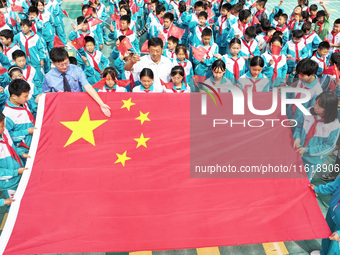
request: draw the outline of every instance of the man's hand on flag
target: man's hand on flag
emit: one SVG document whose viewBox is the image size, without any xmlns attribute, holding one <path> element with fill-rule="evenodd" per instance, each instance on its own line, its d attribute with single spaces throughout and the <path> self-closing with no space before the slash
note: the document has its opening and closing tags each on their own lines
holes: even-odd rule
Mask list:
<svg viewBox="0 0 340 255">
<path fill-rule="evenodd" d="M 315 186 L 316 185 L 312 184 L 307 185 L 314 191 L 315 191 Z"/>
<path fill-rule="evenodd" d="M 100 107 L 105 116 L 109 117 L 111 116 L 111 112 L 110 109 L 111 109 L 108 105 L 104 104 L 103 104 L 101 105 L 100 106 Z"/>
</svg>

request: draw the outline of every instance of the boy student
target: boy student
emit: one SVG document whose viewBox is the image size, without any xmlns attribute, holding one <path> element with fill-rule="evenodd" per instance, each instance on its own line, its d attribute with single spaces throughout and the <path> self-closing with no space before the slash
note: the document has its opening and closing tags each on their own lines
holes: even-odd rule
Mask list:
<svg viewBox="0 0 340 255">
<path fill-rule="evenodd" d="M 170 36 L 167 41 L 167 47 L 164 52 L 163 55 L 167 57 L 172 60 L 176 59 L 176 51 L 175 53 L 176 48 L 179 43 L 179 39 L 173 36 Z"/>
<path fill-rule="evenodd" d="M 288 74 L 292 73 L 298 62 L 307 57 L 308 52 L 303 39 L 303 34 L 302 30 L 294 30 L 292 33 L 292 40 L 288 41 L 287 46 L 287 55 L 288 61 L 287 59 L 288 69 Z"/>
<path fill-rule="evenodd" d="M 277 31 L 281 31 L 283 34 L 283 44 L 287 43 L 289 39 L 289 29 L 287 25 L 288 15 L 283 13 L 279 16 L 277 23 L 276 29 Z"/>
<path fill-rule="evenodd" d="M 103 40 L 103 35 L 102 30 L 100 26 L 100 24 L 93 25 L 94 22 L 97 17 L 95 8 L 90 7 L 90 6 L 85 4 L 84 6 L 83 4 L 82 10 L 83 16 L 87 19 L 88 23 L 88 30 L 96 34 L 98 42 L 99 42 L 99 49 L 102 50 L 104 41 Z M 89 8 L 92 8 L 92 13 L 89 14 L 85 17 Z"/>
<path fill-rule="evenodd" d="M 230 29 L 230 24 L 228 23 L 228 19 L 230 15 L 231 5 L 226 3 L 222 5 L 221 10 L 221 16 L 219 17 L 215 26 L 216 40 L 216 44 L 218 44 L 220 52 L 222 55 L 226 53 L 228 47 L 228 43 L 227 39 Z"/>
<path fill-rule="evenodd" d="M 26 168 L 23 167 L 23 163 L 20 157 L 25 158 L 29 156 L 14 145 L 12 140 L 6 128 L 5 121 L 5 115 L 0 112 L 0 146 L 1 150 L 0 161 L 1 166 L 0 173 L 0 187 L 4 194 L 7 199 L 0 199 L 0 206 L 6 205 L 10 205 L 14 201 L 13 198 L 16 190 L 21 178 L 21 176 Z"/>
<path fill-rule="evenodd" d="M 238 21 L 237 26 L 235 29 L 235 37 L 239 38 L 243 37 L 246 29 L 251 24 L 249 23 L 251 16 L 251 12 L 248 10 L 241 10 L 239 14 L 239 23 Z"/>
<path fill-rule="evenodd" d="M 88 30 L 88 23 L 87 19 L 83 16 L 81 16 L 77 18 L 77 26 L 73 24 L 72 25 L 74 29 L 74 31 L 71 31 L 69 35 L 69 39 L 72 41 L 78 38 L 83 38 L 83 40 L 86 36 L 90 36 L 93 37 L 95 41 L 97 46 L 96 49 L 98 49 L 99 41 L 96 34 Z"/>
<path fill-rule="evenodd" d="M 314 53 L 311 59 L 318 63 L 319 68 L 318 69 L 317 75 L 320 76 L 321 76 L 322 72 L 326 69 L 329 63 L 329 61 L 327 57 L 329 54 L 330 45 L 329 42 L 326 41 L 319 43 L 317 51 Z"/>
<path fill-rule="evenodd" d="M 200 0 L 198 1 L 194 4 L 194 11 L 191 15 L 191 22 L 198 22 L 198 14 L 204 11 L 204 5 L 203 1 Z"/>
<path fill-rule="evenodd" d="M 127 37 L 136 51 L 140 50 L 139 49 L 139 43 L 137 37 L 137 36 L 134 31 L 129 28 L 131 20 L 130 16 L 126 15 L 124 15 L 120 17 L 121 29 L 119 30 L 115 30 L 115 27 L 112 25 L 110 25 L 110 31 L 111 31 L 108 36 L 109 36 L 110 39 L 116 40 L 119 36 L 123 35 Z"/>
<path fill-rule="evenodd" d="M 168 12 L 164 14 L 163 19 L 163 29 L 158 33 L 161 33 L 166 40 L 168 39 L 168 35 L 171 27 L 172 27 L 174 19 L 174 15 L 172 13 Z M 159 37 L 159 36 L 160 35 L 156 36 Z"/>
<path fill-rule="evenodd" d="M 29 94 L 31 89 L 29 84 L 25 80 L 19 79 L 15 79 L 9 84 L 8 90 L 10 97 L 7 101 L 4 108 L 3 112 L 6 117 L 6 123 L 7 129 L 14 143 L 18 147 L 23 147 L 24 152 L 28 153 L 30 145 L 31 145 L 32 135 L 35 129 L 35 120 L 33 115 L 28 107 L 27 103 Z"/>
<path fill-rule="evenodd" d="M 189 44 L 190 44 L 195 47 L 196 47 L 201 44 L 202 40 L 202 32 L 205 28 L 210 29 L 212 29 L 211 28 L 207 26 L 208 14 L 204 11 L 203 11 L 198 14 L 198 22 L 190 22 L 189 26 L 189 30 L 191 34 L 190 38 L 189 39 Z"/>
<path fill-rule="evenodd" d="M 304 34 L 303 39 L 304 37 L 305 43 L 306 48 L 307 46 L 307 50 L 308 52 L 307 57 L 311 57 L 312 56 L 314 51 L 318 48 L 318 46 L 322 41 L 318 35 L 312 30 L 312 26 L 311 22 L 307 22 L 302 25 L 302 30 Z"/>
<path fill-rule="evenodd" d="M 320 5 L 325 9 L 317 12 L 316 19 L 317 22 L 314 25 L 313 29 L 319 36 L 323 41 L 328 34 L 329 32 L 330 21 L 329 20 L 330 16 L 330 12 L 329 11 L 324 4 L 323 1 L 320 1 Z"/>
<path fill-rule="evenodd" d="M 152 22 L 150 25 L 148 33 L 150 39 L 151 38 L 158 37 L 159 33 L 159 31 L 163 30 L 163 17 L 165 13 L 165 6 L 160 4 L 156 6 L 156 15 L 152 21 Z"/>
<path fill-rule="evenodd" d="M 6 29 L 1 31 L 0 32 L 0 36 L 1 42 L 3 45 L 3 52 L 5 56 L 7 56 L 9 61 L 12 62 L 12 56 L 13 52 L 20 49 L 18 45 L 17 45 L 13 42 L 14 34 L 12 30 Z"/>
<path fill-rule="evenodd" d="M 265 6 L 267 2 L 267 0 L 257 0 L 256 3 L 256 8 L 257 12 L 254 14 L 256 17 L 260 22 L 265 19 L 268 19 L 268 16 L 267 11 L 265 7 Z"/>
<path fill-rule="evenodd" d="M 55 68 L 54 68 L 46 74 L 43 84 L 43 93 L 55 91 L 56 92 L 60 91 L 69 92 L 73 91 L 78 92 L 82 91 L 83 88 L 97 103 L 100 107 L 102 111 L 107 117 L 111 117 L 110 107 L 103 102 L 93 87 L 89 84 L 83 71 L 80 67 L 73 65 L 69 63 L 69 59 L 68 52 L 63 48 L 53 48 L 50 52 L 50 57 Z"/>
<path fill-rule="evenodd" d="M 247 28 L 244 35 L 241 39 L 241 51 L 244 55 L 245 56 L 249 57 L 258 56 L 260 55 L 260 52 L 257 41 L 255 40 L 256 34 L 256 28 L 252 26 L 251 26 Z"/>
<path fill-rule="evenodd" d="M 84 37 L 85 43 L 85 56 L 82 56 L 80 60 L 78 56 L 77 57 L 77 61 L 80 65 L 84 71 L 88 81 L 92 85 L 101 80 L 101 76 L 102 72 L 105 68 L 109 66 L 109 61 L 99 50 L 95 50 L 95 41 L 92 37 L 88 36 Z"/>
<path fill-rule="evenodd" d="M 38 92 L 41 93 L 42 91 L 42 85 L 43 77 L 40 72 L 36 72 L 35 68 L 31 66 L 26 64 L 26 56 L 25 54 L 21 49 L 14 51 L 12 55 L 13 59 L 13 61 L 16 65 L 22 69 L 23 73 L 23 78 L 29 83 L 33 83 Z"/>
<path fill-rule="evenodd" d="M 340 46 L 340 19 L 336 19 L 334 23 L 332 31 L 327 35 L 327 40 L 329 41 L 331 48 L 330 47 L 330 51 L 331 55 L 333 52 L 339 52 Z"/>
<path fill-rule="evenodd" d="M 42 68 L 44 65 L 44 60 L 45 60 L 47 56 L 45 55 L 44 46 L 41 38 L 31 30 L 32 26 L 32 22 L 31 21 L 27 19 L 23 19 L 20 24 L 21 30 L 22 32 L 14 36 L 14 43 L 17 43 L 20 47 L 21 50 L 25 52 L 26 56 L 27 56 L 28 64 L 32 65 L 37 71 L 38 72 L 42 72 L 41 66 Z"/>
<path fill-rule="evenodd" d="M 259 27 L 260 27 L 261 31 L 256 37 L 255 39 L 257 40 L 259 49 L 261 52 L 264 51 L 267 44 L 266 40 L 264 39 L 267 35 L 268 30 L 271 28 L 271 22 L 269 20 L 265 19 L 263 20 L 262 20 Z M 274 33 L 273 31 L 272 34 Z"/>
<path fill-rule="evenodd" d="M 312 23 L 314 23 L 314 19 L 315 19 L 317 14 L 318 8 L 316 4 L 312 4 L 311 6 L 310 4 L 310 12 L 309 21 Z"/>
<path fill-rule="evenodd" d="M 208 28 L 204 28 L 202 32 L 202 42 L 200 45 L 204 47 L 207 51 L 202 60 L 200 61 L 195 58 L 195 56 L 193 56 L 193 61 L 196 66 L 195 69 L 196 76 L 197 75 L 209 77 L 211 76 L 211 72 L 210 70 L 213 63 L 217 60 L 215 56 L 213 55 L 218 54 L 218 45 L 212 41 L 212 30 Z"/>
</svg>

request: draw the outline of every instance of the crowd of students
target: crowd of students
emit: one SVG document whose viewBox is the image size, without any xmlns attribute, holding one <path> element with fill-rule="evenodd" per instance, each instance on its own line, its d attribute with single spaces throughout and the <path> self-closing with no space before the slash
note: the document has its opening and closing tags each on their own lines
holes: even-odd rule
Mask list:
<svg viewBox="0 0 340 255">
<path fill-rule="evenodd" d="M 176 0 L 109 0 L 108 5 L 99 0 L 85 0 L 79 7 L 82 14 L 72 26 L 73 31 L 66 35 L 63 20 L 68 14 L 62 9 L 60 0 L 0 0 L 0 107 L 2 111 L 0 115 L 0 187 L 8 198 L 0 200 L 0 205 L 11 204 L 27 159 L 35 124 L 38 102 L 41 94 L 51 92 L 86 91 L 99 105 L 106 116 L 110 116 L 110 109 L 101 99 L 97 92 L 192 93 L 211 87 L 220 92 L 229 92 L 227 85 L 254 92 L 264 92 L 287 86 L 305 89 L 311 93 L 311 100 L 302 104 L 312 115 L 306 115 L 294 105 L 288 106 L 287 115 L 291 121 L 294 140 L 293 147 L 300 153 L 310 180 L 324 162 L 327 155 L 334 150 L 339 137 L 340 127 L 338 119 L 338 97 L 340 93 L 340 18 L 330 24 L 330 14 L 324 2 L 310 5 L 308 0 L 297 0 L 297 5 L 286 11 L 282 8 L 283 0 L 272 10 L 266 10 L 267 0 L 180 1 Z M 330 240 L 339 240 L 340 223 L 336 220 L 340 215 L 335 205 L 331 219 L 334 233 Z M 340 254 L 339 245 L 323 245 L 323 254 Z M 336 180 L 329 189 L 310 187 L 317 192 L 325 192 L 339 190 L 340 181 Z M 110 39 L 115 42 L 110 56 L 105 56 L 101 50 L 110 45 Z M 76 51 L 76 57 L 68 56 L 67 37 Z M 290 93 L 291 98 L 301 98 L 301 93 Z M 334 195 L 339 200 L 340 196 L 335 191 Z M 147 40 L 142 42 L 144 33 Z"/>
</svg>

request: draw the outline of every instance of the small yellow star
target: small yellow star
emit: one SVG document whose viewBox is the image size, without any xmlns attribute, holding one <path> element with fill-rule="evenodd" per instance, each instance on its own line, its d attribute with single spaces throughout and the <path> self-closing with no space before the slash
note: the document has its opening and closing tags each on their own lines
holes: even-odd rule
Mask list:
<svg viewBox="0 0 340 255">
<path fill-rule="evenodd" d="M 124 104 L 121 108 L 122 109 L 123 108 L 127 108 L 128 110 L 129 111 L 130 111 L 130 107 L 133 105 L 135 105 L 135 103 L 131 102 L 131 98 L 127 100 L 122 100 Z"/>
<path fill-rule="evenodd" d="M 120 163 L 124 166 L 125 166 L 125 162 L 126 160 L 130 160 L 131 158 L 126 156 L 127 151 L 126 151 L 122 154 L 120 154 L 116 153 L 116 154 L 118 158 L 115 163 L 116 165 L 116 163 Z"/>
<path fill-rule="evenodd" d="M 148 112 L 144 114 L 140 111 L 140 116 L 136 118 L 136 119 L 141 121 L 141 126 L 144 122 L 145 121 L 150 121 L 150 119 L 148 117 L 149 112 Z"/>
<path fill-rule="evenodd" d="M 137 148 L 142 145 L 145 147 L 147 147 L 146 145 L 146 141 L 147 141 L 151 138 L 145 138 L 143 134 L 143 132 L 140 137 L 141 138 L 135 138 L 134 140 L 138 142 L 136 149 Z"/>
<path fill-rule="evenodd" d="M 64 146 L 65 147 L 73 143 L 81 138 L 82 138 L 88 142 L 95 146 L 93 131 L 95 129 L 107 121 L 108 120 L 90 120 L 89 112 L 87 106 L 83 113 L 79 120 L 80 121 L 73 121 L 61 122 L 61 125 L 62 124 L 68 128 L 73 131 L 71 135 L 68 140 Z"/>
</svg>

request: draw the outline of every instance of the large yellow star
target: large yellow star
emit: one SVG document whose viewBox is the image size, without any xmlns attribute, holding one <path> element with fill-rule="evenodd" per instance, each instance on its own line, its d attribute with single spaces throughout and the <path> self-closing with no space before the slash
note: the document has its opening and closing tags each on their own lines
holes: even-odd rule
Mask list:
<svg viewBox="0 0 340 255">
<path fill-rule="evenodd" d="M 151 138 L 145 138 L 143 134 L 143 132 L 140 137 L 141 138 L 135 138 L 134 140 L 138 142 L 137 147 L 135 148 L 137 148 L 142 145 L 145 147 L 147 147 L 146 142 L 147 141 Z"/>
<path fill-rule="evenodd" d="M 129 111 L 130 111 L 130 107 L 133 105 L 135 105 L 135 103 L 131 102 L 131 98 L 127 100 L 122 100 L 124 104 L 121 108 L 122 109 L 123 108 L 127 108 L 128 110 Z"/>
<path fill-rule="evenodd" d="M 150 121 L 150 119 L 148 117 L 149 112 L 148 112 L 144 114 L 140 111 L 140 116 L 136 118 L 136 119 L 141 121 L 141 126 L 144 122 L 145 121 Z"/>
<path fill-rule="evenodd" d="M 82 138 L 90 143 L 95 146 L 93 131 L 95 129 L 108 120 L 90 120 L 89 112 L 87 106 L 86 108 L 79 120 L 80 121 L 75 121 L 61 122 L 61 125 L 62 124 L 68 128 L 73 131 L 67 142 L 64 146 L 65 147 Z"/>
<path fill-rule="evenodd" d="M 125 166 L 125 162 L 126 160 L 130 160 L 131 158 L 126 156 L 127 151 L 126 151 L 122 154 L 120 154 L 116 153 L 116 154 L 118 158 L 115 163 L 116 165 L 116 163 L 120 163 L 124 166 Z"/>
</svg>

